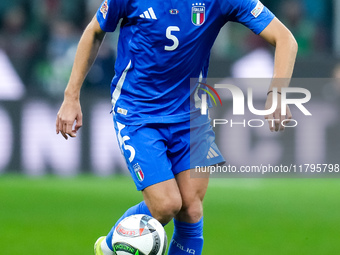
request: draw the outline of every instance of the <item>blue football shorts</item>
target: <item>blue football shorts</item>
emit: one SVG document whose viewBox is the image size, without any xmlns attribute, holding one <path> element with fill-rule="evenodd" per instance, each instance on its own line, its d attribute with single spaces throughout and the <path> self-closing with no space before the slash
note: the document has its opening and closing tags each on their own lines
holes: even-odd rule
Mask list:
<svg viewBox="0 0 340 255">
<path fill-rule="evenodd" d="M 119 123 L 113 114 L 114 125 L 119 145 L 124 156 L 129 170 L 138 190 L 142 190 L 149 186 L 174 178 L 179 173 L 186 170 L 193 169 L 197 166 L 207 166 L 219 164 L 225 161 L 215 143 L 215 134 L 210 124 L 210 120 L 208 115 L 201 115 L 187 122 L 177 123 L 162 123 L 135 125 L 126 125 Z"/>
</svg>

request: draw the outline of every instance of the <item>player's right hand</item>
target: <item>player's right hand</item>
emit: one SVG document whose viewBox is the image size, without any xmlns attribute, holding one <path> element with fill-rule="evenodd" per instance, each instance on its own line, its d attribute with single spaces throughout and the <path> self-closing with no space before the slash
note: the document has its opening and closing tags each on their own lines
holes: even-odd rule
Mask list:
<svg viewBox="0 0 340 255">
<path fill-rule="evenodd" d="M 265 116 L 265 119 L 268 120 L 270 131 L 273 132 L 284 131 L 285 127 L 282 124 L 284 120 L 286 124 L 288 124 L 290 119 L 292 119 L 292 115 L 290 109 L 288 105 L 286 107 L 286 115 L 282 115 L 281 112 L 282 112 L 281 105 L 281 95 L 277 93 L 277 106 L 274 112 L 271 114 Z M 267 97 L 265 108 L 266 110 L 270 109 L 273 103 L 273 99 L 274 93 L 270 93 Z"/>
<path fill-rule="evenodd" d="M 65 97 L 64 101 L 61 106 L 57 115 L 56 124 L 56 132 L 58 135 L 60 132 L 67 141 L 68 137 L 76 137 L 76 135 L 77 131 L 81 128 L 82 124 L 82 113 L 80 104 L 79 100 L 74 100 L 66 99 Z"/>
</svg>

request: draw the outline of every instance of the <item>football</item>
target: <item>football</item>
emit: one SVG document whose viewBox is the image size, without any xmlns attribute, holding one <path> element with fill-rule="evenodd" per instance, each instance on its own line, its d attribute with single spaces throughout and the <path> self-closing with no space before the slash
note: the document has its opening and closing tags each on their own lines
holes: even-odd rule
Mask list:
<svg viewBox="0 0 340 255">
<path fill-rule="evenodd" d="M 167 245 L 167 238 L 166 233 L 161 223 L 154 218 L 147 215 L 141 214 L 137 214 L 128 217 L 122 220 L 118 225 L 114 231 L 112 239 L 112 245 L 114 252 L 118 255 L 127 255 L 131 254 L 138 255 L 161 255 L 165 254 L 166 249 Z"/>
</svg>

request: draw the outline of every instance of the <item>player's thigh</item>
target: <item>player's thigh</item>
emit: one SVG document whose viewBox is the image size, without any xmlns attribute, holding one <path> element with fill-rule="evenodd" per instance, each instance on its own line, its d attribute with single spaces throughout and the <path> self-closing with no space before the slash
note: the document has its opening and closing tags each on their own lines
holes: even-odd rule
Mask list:
<svg viewBox="0 0 340 255">
<path fill-rule="evenodd" d="M 174 179 L 174 175 L 172 171 L 172 166 L 167 154 L 167 148 L 164 139 L 164 134 L 161 128 L 155 128 L 149 125 L 125 125 L 116 121 L 114 122 L 118 141 L 121 148 L 121 151 L 126 161 L 129 170 L 138 190 L 143 190 L 150 186 L 167 180 Z"/>
<path fill-rule="evenodd" d="M 169 152 L 168 155 L 172 165 L 172 172 L 176 175 L 183 171 L 200 167 L 209 166 L 223 163 L 225 161 L 215 142 L 215 134 L 211 126 L 209 116 L 199 116 L 187 122 L 181 123 L 171 126 L 172 140 L 168 147 Z M 200 173 L 196 175 L 201 175 Z"/>
<path fill-rule="evenodd" d="M 193 178 L 190 173 L 190 172 L 195 170 L 188 170 L 179 173 L 175 176 L 178 187 L 179 188 L 182 200 L 182 207 L 179 213 L 177 214 L 176 219 L 180 221 L 183 221 L 191 223 L 195 223 L 199 221 L 203 215 L 203 207 L 202 203 L 206 193 L 208 187 L 209 179 L 209 174 L 201 175 L 200 178 Z"/>
<path fill-rule="evenodd" d="M 167 223 L 178 213 L 182 206 L 182 200 L 179 188 L 175 179 L 171 179 L 149 186 L 142 191 L 145 203 L 148 207 L 153 217 L 157 219 L 163 224 Z"/>
</svg>

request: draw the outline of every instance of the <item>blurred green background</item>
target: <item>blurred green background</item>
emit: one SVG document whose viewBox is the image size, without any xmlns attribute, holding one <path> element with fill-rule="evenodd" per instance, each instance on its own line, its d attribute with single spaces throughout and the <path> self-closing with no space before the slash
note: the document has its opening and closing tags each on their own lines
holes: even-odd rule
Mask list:
<svg viewBox="0 0 340 255">
<path fill-rule="evenodd" d="M 340 223 L 340 204 L 338 199 L 340 192 L 339 180 L 329 179 L 212 179 L 204 204 L 205 208 L 205 244 L 203 254 L 213 255 L 218 254 L 257 255 L 285 255 L 289 254 L 310 255 L 335 255 L 340 249 L 339 235 Z M 50 176 L 31 178 L 15 175 L 5 175 L 0 178 L 0 226 L 1 254 L 44 254 L 55 255 L 92 254 L 93 244 L 99 236 L 106 235 L 110 228 L 126 209 L 141 200 L 140 194 L 136 192 L 132 181 L 126 177 L 103 178 L 85 175 L 72 178 L 61 178 Z M 171 239 L 173 224 L 169 223 L 166 227 L 168 238 Z"/>
</svg>

